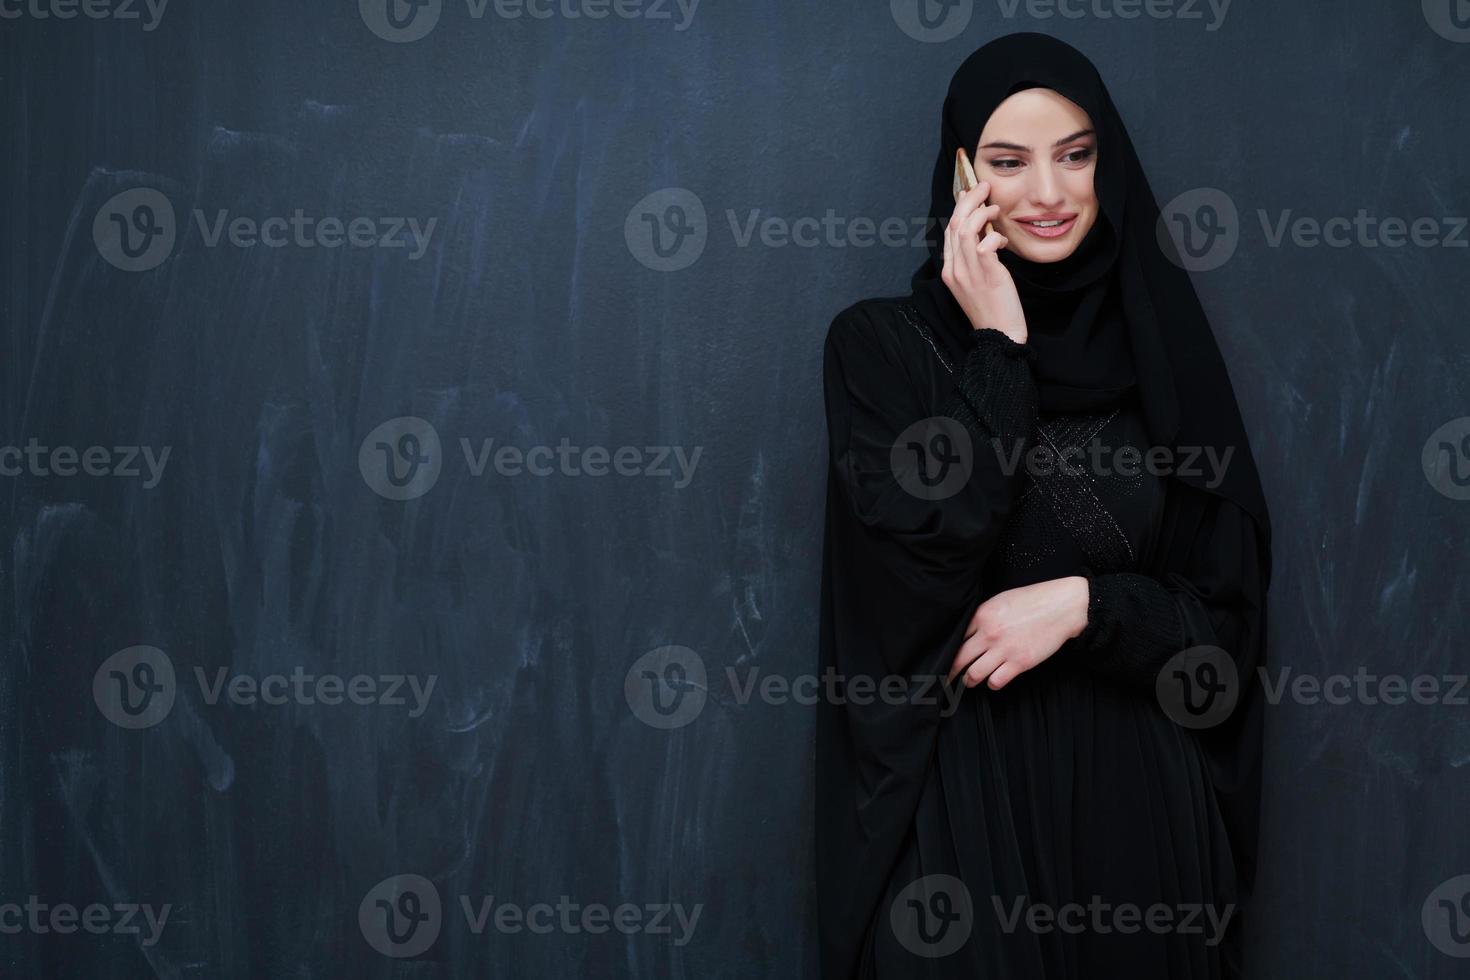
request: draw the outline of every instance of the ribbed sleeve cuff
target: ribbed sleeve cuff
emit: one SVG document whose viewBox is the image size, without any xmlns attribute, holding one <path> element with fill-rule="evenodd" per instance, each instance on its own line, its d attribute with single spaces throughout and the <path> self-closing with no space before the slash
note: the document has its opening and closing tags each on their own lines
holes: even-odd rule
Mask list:
<svg viewBox="0 0 1470 980">
<path fill-rule="evenodd" d="M 978 427 L 980 436 L 1000 439 L 1003 447 L 1010 450 L 1019 439 L 1029 445 L 1034 438 L 1037 416 L 1037 392 L 1030 365 L 1035 358 L 1035 351 L 1027 345 L 1016 342 L 998 329 L 987 328 L 973 331 L 968 339 L 969 347 L 959 371 L 956 385 L 945 407 L 945 412 L 973 429 Z"/>
<path fill-rule="evenodd" d="M 1126 572 L 1098 574 L 1083 570 L 1089 581 L 1087 625 L 1077 639 L 1079 651 L 1089 668 L 1144 686 L 1152 686 L 1164 664 L 1184 647 L 1183 627 L 1178 607 L 1167 589 L 1154 577 Z"/>
</svg>

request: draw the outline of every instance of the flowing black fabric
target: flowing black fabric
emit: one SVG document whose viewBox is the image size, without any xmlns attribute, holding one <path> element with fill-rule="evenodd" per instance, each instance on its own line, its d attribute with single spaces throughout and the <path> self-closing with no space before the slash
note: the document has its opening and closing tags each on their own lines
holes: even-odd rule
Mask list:
<svg viewBox="0 0 1470 980">
<path fill-rule="evenodd" d="M 822 698 L 817 725 L 817 892 L 823 977 L 1238 977 L 1244 910 L 1253 882 L 1259 802 L 1266 591 L 1270 572 L 1269 517 L 1228 376 L 1187 275 L 1162 252 L 1152 228 L 1158 212 L 1126 133 L 1096 72 L 1076 50 L 1042 35 L 1020 34 L 991 43 L 964 62 L 949 91 L 935 182 L 935 215 L 947 218 L 954 147 L 973 147 L 990 113 L 1012 90 L 1040 83 L 1086 109 L 1099 133 L 1099 220 L 1076 254 L 1049 270 L 1001 252 L 1019 287 L 1030 336 L 1025 346 L 969 323 L 930 263 L 915 274 L 911 295 L 863 300 L 836 315 L 824 346 L 824 389 L 829 445 L 819 668 L 851 684 L 897 681 L 905 697 Z M 1086 575 L 1091 589 L 1087 631 L 1000 691 L 966 690 L 953 702 L 932 683 L 946 674 L 977 604 L 999 591 L 1070 575 Z M 1232 449 L 1224 474 L 1058 479 L 1007 466 L 991 439 L 1022 449 L 1099 439 L 1113 446 Z M 1009 929 L 999 909 L 1020 902 L 1085 905 L 1093 894 L 1118 903 L 1208 904 L 1236 909 L 1222 942 L 1185 934 Z M 1238 677 L 1236 707 L 1225 720 L 1201 731 L 1178 726 L 1161 708 L 1154 683 L 1173 654 L 1202 645 L 1226 650 Z M 956 906 L 942 883 L 957 881 L 973 907 L 958 949 L 919 945 L 900 926 L 910 909 L 946 924 Z M 964 478 L 933 480 L 954 464 Z"/>
</svg>

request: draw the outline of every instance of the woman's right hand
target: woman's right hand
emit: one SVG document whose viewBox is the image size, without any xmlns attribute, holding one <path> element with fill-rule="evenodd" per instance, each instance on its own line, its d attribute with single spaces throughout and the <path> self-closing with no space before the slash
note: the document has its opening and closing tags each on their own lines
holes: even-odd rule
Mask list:
<svg viewBox="0 0 1470 980">
<path fill-rule="evenodd" d="M 989 191 L 989 182 L 982 180 L 977 186 L 962 194 L 945 229 L 944 262 L 941 278 L 956 299 L 975 329 L 993 328 L 1000 330 L 1017 343 L 1025 343 L 1028 335 L 1022 305 L 1010 273 L 995 253 L 1008 242 L 1005 236 L 993 231 L 981 240 L 980 236 L 987 222 L 999 215 L 999 206 L 984 204 Z"/>
</svg>

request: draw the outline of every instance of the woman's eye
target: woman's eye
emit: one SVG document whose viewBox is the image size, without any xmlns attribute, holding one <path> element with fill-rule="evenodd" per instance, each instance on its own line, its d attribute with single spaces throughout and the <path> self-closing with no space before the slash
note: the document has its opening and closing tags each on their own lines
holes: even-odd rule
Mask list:
<svg viewBox="0 0 1470 980">
<path fill-rule="evenodd" d="M 1084 162 L 1091 158 L 1094 152 L 1092 148 L 1081 148 L 1066 155 L 1063 159 L 1069 162 Z"/>
<path fill-rule="evenodd" d="M 1020 167 L 1020 161 L 1012 159 L 993 160 L 990 165 L 993 169 L 1000 170 L 1011 170 Z"/>
</svg>

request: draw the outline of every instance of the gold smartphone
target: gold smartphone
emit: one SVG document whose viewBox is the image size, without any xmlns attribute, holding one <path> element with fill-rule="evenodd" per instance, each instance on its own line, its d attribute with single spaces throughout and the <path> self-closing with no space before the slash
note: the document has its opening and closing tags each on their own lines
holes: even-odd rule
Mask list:
<svg viewBox="0 0 1470 980">
<path fill-rule="evenodd" d="M 961 194 L 974 188 L 979 182 L 967 152 L 963 146 L 957 150 L 953 184 L 953 194 L 957 203 Z M 985 228 L 985 235 L 994 232 L 993 225 L 987 221 Z"/>
</svg>

